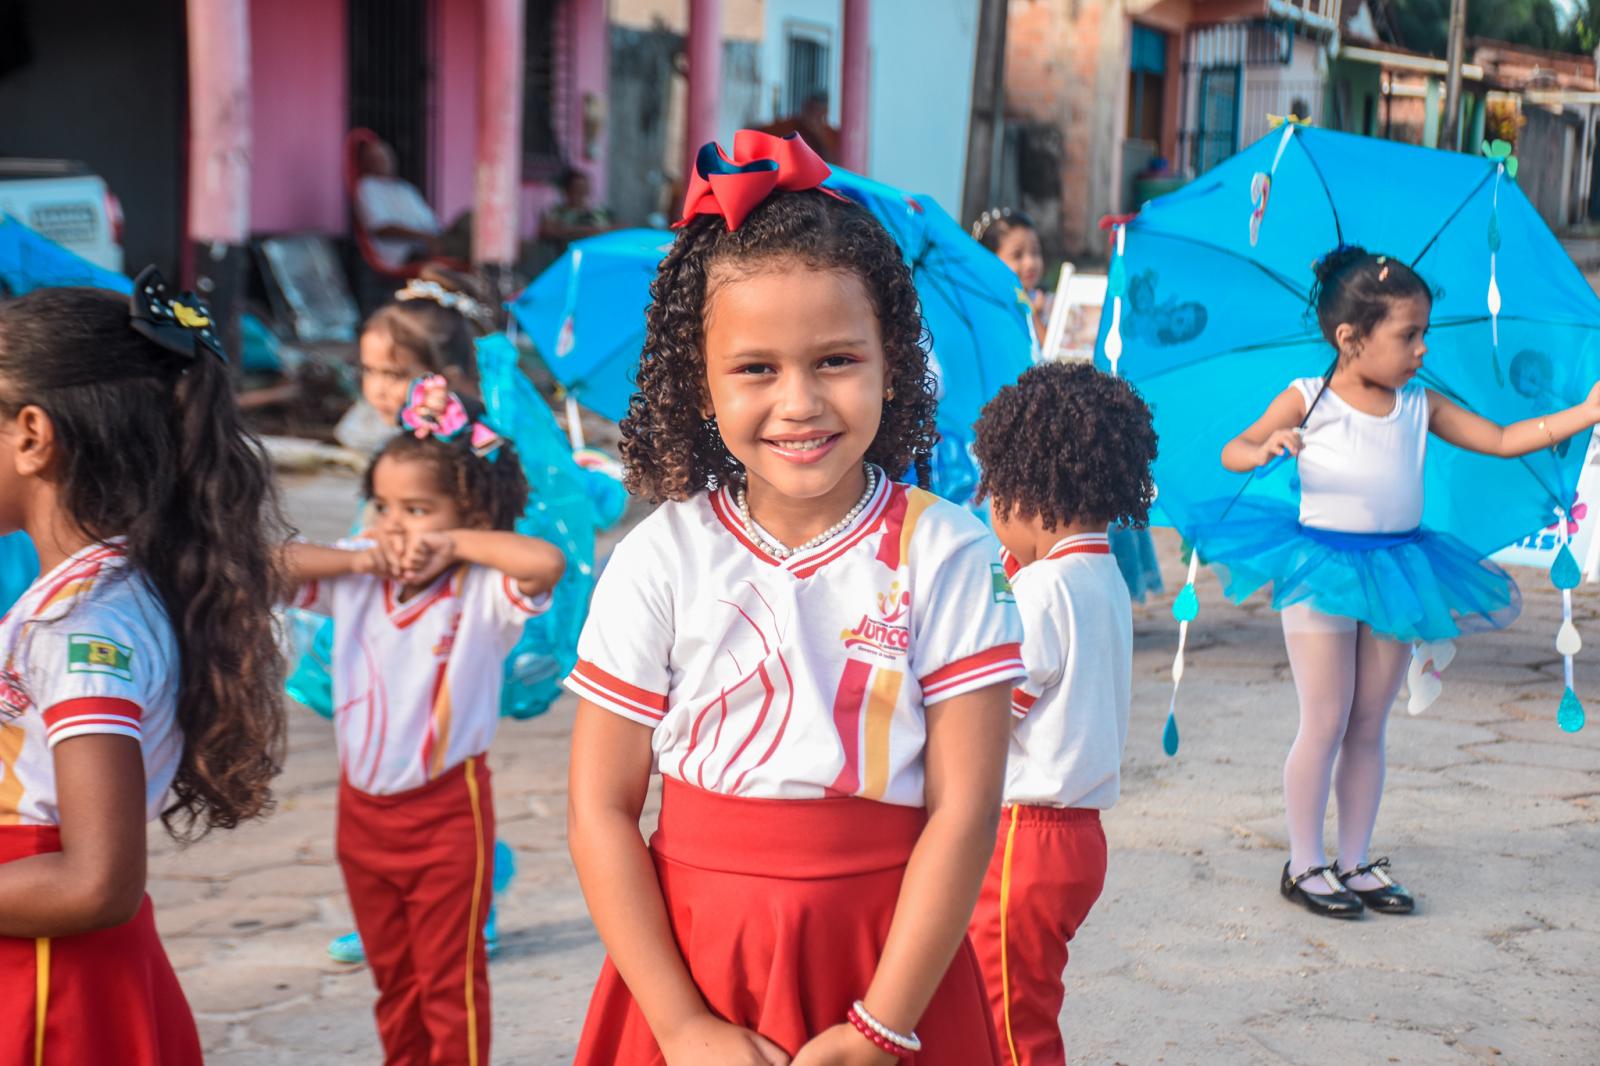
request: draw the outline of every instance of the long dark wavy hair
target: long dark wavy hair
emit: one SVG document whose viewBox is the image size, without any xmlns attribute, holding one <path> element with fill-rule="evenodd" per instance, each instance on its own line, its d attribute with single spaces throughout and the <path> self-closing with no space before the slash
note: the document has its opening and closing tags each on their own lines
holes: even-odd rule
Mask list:
<svg viewBox="0 0 1600 1066">
<path fill-rule="evenodd" d="M 652 285 L 645 346 L 629 411 L 621 423 L 626 488 L 654 502 L 685 499 L 697 491 L 738 480 L 743 468 L 728 451 L 715 424 L 700 417 L 708 399 L 703 344 L 709 275 L 721 267 L 758 268 L 764 264 L 790 264 L 853 274 L 861 280 L 879 321 L 892 398 L 885 400 L 880 428 L 864 457 L 897 479 L 913 468 L 919 484 L 926 486 L 934 441 L 935 385 L 927 364 L 931 341 L 924 324 L 912 277 L 893 238 L 864 208 L 815 190 L 773 194 L 730 233 L 721 216 L 698 215 L 682 229 L 660 265 Z"/>
<path fill-rule="evenodd" d="M 267 459 L 259 442 L 243 427 L 224 364 L 206 352 L 186 361 L 132 330 L 127 299 L 98 289 L 58 287 L 0 302 L 0 414 L 13 419 L 24 406 L 37 405 L 51 418 L 56 439 L 61 506 L 82 532 L 97 541 L 123 536 L 127 558 L 164 604 L 179 649 L 177 723 L 186 739 L 163 821 L 171 836 L 187 841 L 265 814 L 273 805 L 269 782 L 280 770 L 284 736 L 283 671 L 272 610 L 282 584 L 272 547 L 286 538 Z"/>
</svg>

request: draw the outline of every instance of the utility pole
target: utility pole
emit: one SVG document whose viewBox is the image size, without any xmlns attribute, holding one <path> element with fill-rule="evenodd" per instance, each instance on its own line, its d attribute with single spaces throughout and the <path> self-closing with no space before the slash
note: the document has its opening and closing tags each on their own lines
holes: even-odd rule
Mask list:
<svg viewBox="0 0 1600 1066">
<path fill-rule="evenodd" d="M 997 197 L 1004 140 L 1004 103 L 1005 51 L 1008 5 L 1006 0 L 981 0 L 964 184 L 961 223 L 968 224 L 984 210 L 993 206 Z"/>
<path fill-rule="evenodd" d="M 1466 0 L 1452 0 L 1451 5 L 1447 58 L 1446 92 L 1438 145 L 1447 150 L 1460 150 L 1458 126 L 1461 100 L 1461 84 L 1465 34 Z"/>
</svg>

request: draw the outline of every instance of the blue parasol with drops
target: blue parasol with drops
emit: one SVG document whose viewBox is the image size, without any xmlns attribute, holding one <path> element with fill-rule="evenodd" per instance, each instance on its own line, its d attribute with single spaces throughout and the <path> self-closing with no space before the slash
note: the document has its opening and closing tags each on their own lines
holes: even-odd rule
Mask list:
<svg viewBox="0 0 1600 1066">
<path fill-rule="evenodd" d="M 1154 466 L 1160 495 L 1156 521 L 1190 534 L 1200 523 L 1219 520 L 1241 496 L 1296 501 L 1299 493 L 1293 464 L 1281 464 L 1252 476 L 1228 473 L 1218 460 L 1223 445 L 1258 416 L 1291 379 L 1328 373 L 1333 353 L 1320 334 L 1311 305 L 1312 263 L 1341 244 L 1357 245 L 1408 262 L 1436 290 L 1422 382 L 1468 409 L 1503 425 L 1581 402 L 1600 375 L 1600 301 L 1515 181 L 1518 163 L 1505 143 L 1484 144 L 1482 156 L 1451 153 L 1307 127 L 1292 119 L 1245 150 L 1118 226 L 1095 360 L 1134 383 L 1153 407 L 1165 447 Z M 1564 517 L 1574 501 L 1589 433 L 1564 445 L 1511 461 L 1473 454 L 1433 438 L 1426 453 L 1424 526 L 1459 537 L 1484 556 Z M 1581 643 L 1571 621 L 1570 591 L 1580 580 L 1576 563 L 1564 545 L 1550 576 L 1563 593 L 1563 619 L 1557 645 L 1565 661 L 1566 685 L 1556 720 L 1568 732 L 1582 728 L 1584 714 L 1572 684 L 1572 658 Z M 1164 747 L 1177 751 L 1176 700 L 1188 627 L 1198 614 L 1193 558 L 1188 582 L 1173 604 L 1181 632 Z"/>
</svg>

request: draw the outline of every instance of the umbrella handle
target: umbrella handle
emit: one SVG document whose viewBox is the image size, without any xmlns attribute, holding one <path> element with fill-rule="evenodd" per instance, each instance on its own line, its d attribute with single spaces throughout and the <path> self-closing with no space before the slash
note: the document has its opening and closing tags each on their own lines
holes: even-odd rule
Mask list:
<svg viewBox="0 0 1600 1066">
<path fill-rule="evenodd" d="M 1276 456 L 1253 471 L 1253 476 L 1257 478 L 1264 478 L 1270 475 L 1292 457 L 1285 452 Z"/>
</svg>

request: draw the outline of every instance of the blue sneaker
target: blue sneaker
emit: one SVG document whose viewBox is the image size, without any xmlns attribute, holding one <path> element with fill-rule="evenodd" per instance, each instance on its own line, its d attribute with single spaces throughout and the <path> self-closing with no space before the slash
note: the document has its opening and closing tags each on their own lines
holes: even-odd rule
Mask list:
<svg viewBox="0 0 1600 1066">
<path fill-rule="evenodd" d="M 515 854 L 505 842 L 497 839 L 493 853 L 492 880 L 493 893 L 497 896 L 506 890 L 516 874 Z M 352 932 L 331 940 L 327 948 L 328 956 L 341 963 L 360 964 L 367 960 L 358 932 Z M 492 899 L 484 927 L 487 956 L 492 959 L 500 952 L 497 923 L 497 905 Z"/>
<path fill-rule="evenodd" d="M 484 926 L 486 946 L 486 954 L 489 959 L 493 959 L 499 954 L 500 948 L 497 925 L 497 906 L 492 902 Z"/>
<path fill-rule="evenodd" d="M 327 947 L 327 954 L 337 962 L 356 964 L 364 963 L 367 959 L 358 932 L 352 932 L 332 940 Z"/>
<path fill-rule="evenodd" d="M 358 932 L 352 932 L 336 938 L 329 943 L 326 951 L 330 957 L 341 963 L 360 964 L 366 962 L 366 955 Z M 484 927 L 487 956 L 491 959 L 498 955 L 500 948 L 497 925 L 497 909 L 492 903 Z"/>
</svg>

